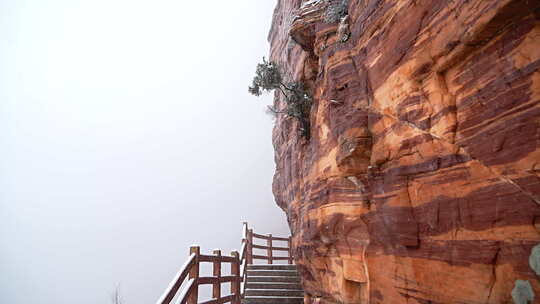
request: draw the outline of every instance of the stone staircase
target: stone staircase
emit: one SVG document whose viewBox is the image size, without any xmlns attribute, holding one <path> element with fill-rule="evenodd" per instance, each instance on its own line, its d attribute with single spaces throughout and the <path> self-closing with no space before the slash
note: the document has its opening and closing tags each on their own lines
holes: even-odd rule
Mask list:
<svg viewBox="0 0 540 304">
<path fill-rule="evenodd" d="M 242 300 L 242 304 L 279 304 L 283 303 L 292 304 L 299 304 L 303 303 L 304 293 L 301 287 L 297 270 L 295 265 L 280 265 L 275 264 L 271 265 L 247 265 L 246 281 L 244 298 Z"/>
<path fill-rule="evenodd" d="M 240 251 L 232 251 L 230 256 L 222 255 L 221 250 L 217 249 L 210 254 L 202 254 L 198 245 L 191 246 L 189 250 L 189 256 L 155 304 L 170 304 L 174 303 L 189 304 L 214 304 L 219 303 L 242 304 L 300 304 L 304 302 L 304 293 L 300 284 L 300 279 L 294 261 L 292 236 L 284 237 L 254 233 L 248 226 L 247 222 L 243 222 L 243 227 L 241 247 Z M 212 285 L 212 300 L 199 301 L 199 285 Z M 201 267 L 203 263 L 212 264 L 212 275 L 201 275 Z M 230 267 L 230 275 L 222 275 L 223 266 Z M 264 260 L 268 264 L 254 264 L 253 260 Z M 223 283 L 230 283 L 229 288 L 222 288 Z M 286 262 L 288 264 L 275 264 L 276 261 Z M 255 238 L 259 242 L 254 242 Z"/>
</svg>

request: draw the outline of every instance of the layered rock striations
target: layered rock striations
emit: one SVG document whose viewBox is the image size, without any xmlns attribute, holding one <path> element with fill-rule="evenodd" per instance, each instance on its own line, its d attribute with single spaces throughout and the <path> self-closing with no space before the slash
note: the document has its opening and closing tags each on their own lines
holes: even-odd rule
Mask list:
<svg viewBox="0 0 540 304">
<path fill-rule="evenodd" d="M 349 0 L 347 17 L 337 22 L 324 21 L 329 1 L 278 0 L 269 37 L 272 60 L 279 63 L 288 78 L 304 82 L 313 94 L 310 139 L 298 135 L 298 122 L 283 115 L 278 116 L 273 134 L 276 164 L 273 189 L 277 204 L 285 210 L 294 237 L 293 244 L 306 292 L 313 303 L 515 303 L 540 302 L 539 262 L 540 252 L 531 255 L 540 238 L 540 2 L 527 0 L 479 0 L 459 1 L 417 0 Z M 283 108 L 282 97 L 276 93 L 275 106 Z"/>
</svg>

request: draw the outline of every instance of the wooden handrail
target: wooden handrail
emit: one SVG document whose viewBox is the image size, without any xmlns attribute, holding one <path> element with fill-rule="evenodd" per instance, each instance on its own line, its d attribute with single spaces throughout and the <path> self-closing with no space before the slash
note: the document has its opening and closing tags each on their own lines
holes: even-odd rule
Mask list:
<svg viewBox="0 0 540 304">
<path fill-rule="evenodd" d="M 210 277 L 199 277 L 197 283 L 198 281 L 198 285 L 214 284 L 219 283 L 225 283 L 234 281 L 237 279 L 236 277 L 231 275 L 232 276 Z"/>
<path fill-rule="evenodd" d="M 247 247 L 246 242 L 242 242 L 242 244 L 240 252 L 240 259 L 241 261 L 246 259 Z"/>
<path fill-rule="evenodd" d="M 289 251 L 289 247 L 271 247 L 273 251 Z M 266 249 L 271 248 L 267 246 L 261 245 L 253 244 L 253 248 L 262 249 Z"/>
<path fill-rule="evenodd" d="M 267 262 L 270 258 L 270 257 L 263 255 L 253 255 L 254 260 L 255 259 L 262 260 L 267 260 Z M 281 257 L 271 257 L 272 260 L 289 260 L 289 258 L 288 256 L 285 256 Z M 273 264 L 271 263 L 270 263 L 268 264 Z"/>
<path fill-rule="evenodd" d="M 174 297 L 183 282 L 187 276 L 196 259 L 196 254 L 191 254 L 188 259 L 181 268 L 168 287 L 162 296 L 158 301 L 158 303 L 169 303 Z"/>
<path fill-rule="evenodd" d="M 218 255 L 220 256 L 214 255 L 200 255 L 199 258 L 199 262 L 211 262 L 230 263 L 235 262 L 235 258 L 230 256 L 224 256 Z"/>
<path fill-rule="evenodd" d="M 265 235 L 254 233 L 253 232 L 253 237 L 261 239 L 270 240 L 284 241 L 288 241 L 290 239 L 283 237 L 274 237 L 271 235 Z"/>
<path fill-rule="evenodd" d="M 244 221 L 242 235 L 242 244 L 240 252 L 233 251 L 230 256 L 223 256 L 220 250 L 214 250 L 211 255 L 206 255 L 200 254 L 200 247 L 196 246 L 190 247 L 190 255 L 173 279 L 163 294 L 156 303 L 159 304 L 170 304 L 177 295 L 176 304 L 220 304 L 224 303 L 239 304 L 244 295 L 248 264 L 253 264 L 253 259 L 261 259 L 266 260 L 269 265 L 278 260 L 287 260 L 290 265 L 293 261 L 292 250 L 292 241 L 291 237 L 287 238 L 254 233 L 252 229 L 249 229 L 248 224 Z M 213 299 L 199 303 L 198 296 L 199 285 L 212 284 L 212 295 Z M 212 263 L 213 267 L 213 276 L 207 277 L 201 277 L 199 274 L 200 264 L 205 262 Z M 231 268 L 230 276 L 221 276 L 221 268 L 223 263 L 229 263 Z M 221 296 L 221 284 L 230 282 L 230 294 L 225 296 Z M 273 241 L 287 241 L 287 247 L 273 246 Z M 266 255 L 257 255 L 253 254 L 253 248 L 266 250 Z M 254 244 L 253 240 L 254 238 L 266 240 L 266 246 Z M 273 251 L 284 251 L 288 252 L 288 256 L 273 256 Z M 186 284 L 178 294 L 180 288 L 185 282 L 188 279 Z"/>
<path fill-rule="evenodd" d="M 177 301 L 177 304 L 184 304 L 187 302 L 189 294 L 192 292 L 197 285 L 195 279 L 190 279 L 188 282 L 186 287 L 184 288 L 179 296 L 179 301 Z"/>
</svg>

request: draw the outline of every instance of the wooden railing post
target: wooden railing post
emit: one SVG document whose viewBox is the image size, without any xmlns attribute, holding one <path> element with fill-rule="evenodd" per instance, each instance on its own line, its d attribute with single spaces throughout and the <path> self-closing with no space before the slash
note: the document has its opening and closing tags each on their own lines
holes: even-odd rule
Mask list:
<svg viewBox="0 0 540 304">
<path fill-rule="evenodd" d="M 248 222 L 243 222 L 243 226 L 242 237 L 243 239 L 247 239 L 248 227 Z"/>
<path fill-rule="evenodd" d="M 215 299 L 219 299 L 221 296 L 221 282 L 219 282 L 221 278 L 221 259 L 218 260 L 220 261 L 213 262 L 213 276 L 218 278 L 218 283 L 214 283 L 212 287 L 212 297 Z M 214 249 L 213 254 L 219 258 L 221 258 L 221 250 L 215 250 Z"/>
<path fill-rule="evenodd" d="M 241 271 L 239 275 L 240 279 L 240 298 L 242 298 L 244 293 L 246 281 L 247 268 L 248 260 L 248 222 L 243 222 L 242 241 L 242 245 L 239 260 L 239 270 Z"/>
<path fill-rule="evenodd" d="M 288 255 L 289 259 L 288 260 L 288 264 L 293 264 L 293 260 L 292 247 L 292 236 L 289 236 L 288 241 L 288 246 L 289 250 L 288 251 Z"/>
<path fill-rule="evenodd" d="M 240 268 L 239 253 L 236 251 L 232 251 L 231 254 L 235 259 L 235 261 L 231 263 L 231 275 L 235 277 L 233 281 L 231 282 L 230 287 L 230 291 L 234 296 L 234 298 L 231 304 L 240 304 Z"/>
<path fill-rule="evenodd" d="M 273 260 L 272 239 L 272 234 L 268 234 L 267 245 L 268 249 L 267 250 L 268 260 L 268 264 L 273 264 Z"/>
<path fill-rule="evenodd" d="M 248 239 L 247 250 L 247 264 L 253 264 L 253 230 L 249 228 L 247 238 Z"/>
<path fill-rule="evenodd" d="M 189 273 L 189 279 L 194 279 L 194 286 L 193 290 L 189 296 L 187 302 L 187 304 L 197 304 L 198 298 L 198 287 L 199 269 L 199 265 L 200 247 L 198 246 L 191 246 L 190 249 L 190 255 L 195 254 L 196 255 L 195 260 L 195 262 L 191 269 Z"/>
</svg>

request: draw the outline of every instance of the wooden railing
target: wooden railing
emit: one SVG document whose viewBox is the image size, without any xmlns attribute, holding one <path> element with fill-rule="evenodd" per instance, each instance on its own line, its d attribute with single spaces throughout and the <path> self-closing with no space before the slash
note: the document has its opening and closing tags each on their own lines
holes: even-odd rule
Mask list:
<svg viewBox="0 0 540 304">
<path fill-rule="evenodd" d="M 291 248 L 291 237 L 286 238 L 282 237 L 273 237 L 272 234 L 264 235 L 254 233 L 252 229 L 248 229 L 247 234 L 247 254 L 248 264 L 253 264 L 253 259 L 259 259 L 266 260 L 269 264 L 273 264 L 273 261 L 280 260 L 284 260 L 288 261 L 288 265 L 293 263 L 293 258 Z M 266 250 L 266 255 L 257 255 L 253 254 L 253 248 Z M 286 251 L 288 256 L 274 256 L 273 251 Z M 266 241 L 266 245 L 258 245 L 253 242 L 254 239 L 261 239 Z M 280 241 L 288 243 L 286 247 L 278 246 L 273 245 L 275 241 Z"/>
<path fill-rule="evenodd" d="M 282 237 L 274 237 L 270 234 L 264 235 L 254 233 L 253 230 L 248 228 L 248 224 L 243 222 L 242 245 L 240 252 L 232 251 L 230 256 L 222 256 L 220 250 L 214 250 L 212 255 L 204 255 L 200 254 L 200 246 L 194 246 L 190 247 L 190 255 L 187 260 L 173 279 L 163 294 L 157 302 L 157 304 L 170 304 L 176 298 L 175 304 L 217 304 L 226 303 L 239 304 L 243 297 L 247 271 L 247 265 L 252 264 L 254 259 L 261 259 L 265 260 L 270 264 L 277 260 L 287 260 L 289 265 L 293 263 L 293 258 L 291 248 L 291 237 L 286 238 Z M 212 299 L 204 302 L 198 302 L 199 285 L 212 284 Z M 212 263 L 213 271 L 213 276 L 209 277 L 203 277 L 199 276 L 200 264 L 204 262 Z M 221 287 L 221 283 L 230 283 L 230 292 L 227 296 L 222 296 Z M 226 276 L 221 276 L 222 264 L 230 264 L 230 275 Z M 266 249 L 267 255 L 253 255 L 253 248 L 260 249 Z M 253 239 L 266 239 L 266 246 L 254 244 Z M 288 243 L 286 247 L 273 246 L 273 241 L 280 241 Z M 274 256 L 273 251 L 286 251 L 288 256 Z"/>
<path fill-rule="evenodd" d="M 198 290 L 200 285 L 212 284 L 212 295 L 213 299 L 201 303 L 208 304 L 232 303 L 235 304 L 240 304 L 240 272 L 239 267 L 240 263 L 238 251 L 231 252 L 231 256 L 222 256 L 220 250 L 213 251 L 213 255 L 201 255 L 199 246 L 192 246 L 190 249 L 190 256 L 157 303 L 170 303 L 174 299 L 187 276 L 188 280 L 178 297 L 177 304 L 198 304 Z M 209 261 L 213 266 L 213 277 L 199 277 L 200 263 Z M 221 297 L 221 283 L 230 282 L 230 294 L 226 296 Z M 231 268 L 231 275 L 227 276 L 221 276 L 222 263 L 229 263 Z"/>
</svg>

